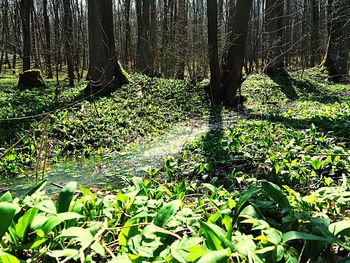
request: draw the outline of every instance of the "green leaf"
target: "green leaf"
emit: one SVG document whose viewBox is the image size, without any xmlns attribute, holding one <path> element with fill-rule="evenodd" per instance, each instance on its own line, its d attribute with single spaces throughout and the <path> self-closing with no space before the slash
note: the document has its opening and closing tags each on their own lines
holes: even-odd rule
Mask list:
<svg viewBox="0 0 350 263">
<path fill-rule="evenodd" d="M 70 204 L 73 198 L 77 185 L 77 183 L 75 182 L 71 182 L 67 184 L 60 192 L 57 204 L 57 212 L 60 213 L 64 212 L 68 212 Z"/>
<path fill-rule="evenodd" d="M 6 253 L 2 251 L 0 251 L 0 262 L 3 263 L 20 263 L 20 261 L 14 256 L 10 254 Z"/>
<path fill-rule="evenodd" d="M 211 251 L 203 255 L 197 263 L 218 263 L 227 262 L 228 259 L 231 253 L 230 249 L 222 249 L 224 250 L 215 251 Z"/>
<path fill-rule="evenodd" d="M 72 212 L 68 212 L 66 213 L 62 213 L 52 216 L 47 220 L 42 229 L 44 231 L 45 235 L 45 236 L 51 231 L 58 225 L 67 220 L 78 219 L 82 218 L 83 216 L 77 213 Z"/>
<path fill-rule="evenodd" d="M 164 205 L 163 206 L 158 212 L 153 221 L 154 224 L 161 227 L 164 227 L 171 219 L 177 212 L 179 209 L 181 202 L 180 200 L 175 200 L 173 201 L 168 203 Z"/>
<path fill-rule="evenodd" d="M 234 218 L 233 222 L 235 223 L 239 215 L 244 207 L 244 206 L 249 199 L 259 192 L 260 192 L 260 189 L 253 187 L 252 187 L 246 191 L 239 199 L 236 205 L 234 213 Z"/>
<path fill-rule="evenodd" d="M 46 212 L 50 214 L 57 214 L 57 212 L 56 207 L 54 203 L 51 199 L 47 199 L 40 202 L 34 206 L 33 207 L 37 208 L 41 211 Z"/>
<path fill-rule="evenodd" d="M 312 240 L 317 241 L 332 242 L 333 240 L 329 238 L 322 237 L 307 233 L 295 231 L 290 231 L 288 232 L 283 234 L 282 239 L 282 241 L 284 244 L 289 241 L 294 240 Z"/>
<path fill-rule="evenodd" d="M 5 193 L 0 197 L 0 202 L 5 202 L 12 203 L 13 201 L 13 199 L 11 194 L 9 191 Z"/>
<path fill-rule="evenodd" d="M 339 235 L 342 232 L 350 229 L 350 220 L 344 220 L 342 221 L 336 222 L 329 225 L 329 231 L 335 236 Z"/>
<path fill-rule="evenodd" d="M 103 257 L 105 256 L 105 251 L 103 247 L 99 242 L 96 241 L 91 245 L 91 249 Z"/>
<path fill-rule="evenodd" d="M 204 222 L 200 221 L 200 226 L 201 226 L 200 230 L 203 231 L 204 235 L 207 239 L 205 241 L 209 249 L 213 250 L 217 250 L 224 249 L 228 247 L 229 247 L 233 250 L 235 250 L 235 248 L 231 240 L 227 239 L 225 231 L 218 226 L 213 224 L 208 224 Z"/>
<path fill-rule="evenodd" d="M 312 159 L 311 162 L 311 164 L 314 170 L 318 170 L 323 166 L 323 162 L 322 162 L 317 159 Z"/>
<path fill-rule="evenodd" d="M 185 236 L 182 240 L 177 240 L 172 244 L 170 249 L 172 257 L 178 261 L 182 263 L 184 263 L 188 262 L 189 252 L 188 250 L 196 246 L 203 241 L 202 238 L 197 237 L 193 237 L 189 238 Z"/>
<path fill-rule="evenodd" d="M 21 239 L 23 239 L 28 228 L 32 223 L 39 210 L 36 208 L 31 208 L 21 217 L 19 219 L 17 224 L 16 225 L 16 235 Z"/>
<path fill-rule="evenodd" d="M 70 227 L 72 228 L 64 229 L 62 232 L 56 239 L 63 238 L 74 239 L 80 242 L 82 247 L 88 246 L 88 245 L 92 243 L 93 239 L 93 237 L 90 231 L 86 229 L 79 227 Z"/>
<path fill-rule="evenodd" d="M 273 200 L 277 203 L 283 208 L 289 208 L 290 206 L 288 199 L 284 192 L 280 189 L 280 187 L 270 182 L 266 181 L 262 181 L 262 187 L 265 193 Z"/>
<path fill-rule="evenodd" d="M 17 206 L 14 204 L 6 202 L 0 202 L 0 216 L 1 220 L 0 229 L 0 240 L 7 231 L 9 226 L 11 224 L 17 209 Z"/>
</svg>

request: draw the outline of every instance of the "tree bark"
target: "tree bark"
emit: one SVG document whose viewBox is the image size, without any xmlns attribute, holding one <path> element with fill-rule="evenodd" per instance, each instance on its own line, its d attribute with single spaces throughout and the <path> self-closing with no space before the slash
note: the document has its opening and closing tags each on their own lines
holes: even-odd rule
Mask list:
<svg viewBox="0 0 350 263">
<path fill-rule="evenodd" d="M 88 0 L 88 20 L 89 42 L 89 57 L 90 61 L 89 76 L 90 83 L 86 89 L 86 93 L 102 95 L 108 94 L 115 90 L 122 85 L 128 83 L 128 79 L 117 60 L 113 23 L 113 11 L 112 0 Z"/>
<path fill-rule="evenodd" d="M 23 71 L 30 70 L 31 66 L 31 27 L 30 18 L 32 6 L 33 5 L 32 0 L 21 0 L 20 6 L 21 12 L 22 32 L 23 42 L 22 47 L 23 45 L 23 52 L 22 56 L 23 62 Z"/>
<path fill-rule="evenodd" d="M 234 0 L 230 0 L 230 21 L 229 25 L 234 26 L 230 28 L 231 32 L 228 36 L 228 40 L 229 46 L 227 52 L 224 57 L 221 80 L 222 86 L 220 93 L 222 101 L 227 104 L 231 105 L 236 103 L 235 101 L 237 92 L 240 88 L 242 83 L 242 70 L 244 63 L 245 54 L 246 46 L 246 41 L 248 30 L 248 26 L 250 15 L 251 8 L 252 4 L 252 0 L 237 0 L 236 7 L 234 9 L 233 5 Z"/>
<path fill-rule="evenodd" d="M 273 75 L 277 74 L 284 73 L 284 56 L 283 45 L 284 27 L 283 29 L 284 0 L 266 0 L 265 17 L 265 29 L 266 39 L 267 57 L 265 71 L 267 74 L 271 74 Z"/>
<path fill-rule="evenodd" d="M 70 87 L 74 87 L 74 81 L 75 77 L 74 72 L 73 51 L 72 53 L 73 47 L 73 17 L 72 12 L 71 1 L 69 0 L 63 0 L 63 5 L 64 13 L 63 22 L 64 40 L 65 50 L 65 54 L 67 65 L 68 72 L 69 84 Z"/>
<path fill-rule="evenodd" d="M 331 27 L 327 49 L 322 65 L 323 69 L 329 74 L 329 79 L 337 83 L 344 82 L 348 82 L 348 62 L 349 56 L 348 51 L 346 45 L 346 37 L 345 28 L 348 21 L 348 16 L 350 8 L 350 3 L 346 0 L 338 0 L 333 3 L 333 13 L 334 11 L 333 19 L 331 23 Z"/>
<path fill-rule="evenodd" d="M 51 58 L 51 51 L 52 53 L 51 46 L 51 36 L 50 23 L 48 13 L 48 5 L 47 0 L 43 0 L 43 13 L 45 32 L 46 43 L 45 52 L 45 60 L 47 77 L 50 79 L 54 78 L 53 77 L 53 74 Z"/>
<path fill-rule="evenodd" d="M 218 15 L 217 0 L 208 1 L 207 9 L 208 23 L 208 38 L 209 54 L 210 76 L 210 94 L 212 99 L 217 96 L 218 92 L 221 88 L 220 73 L 220 67 L 218 55 Z"/>
</svg>

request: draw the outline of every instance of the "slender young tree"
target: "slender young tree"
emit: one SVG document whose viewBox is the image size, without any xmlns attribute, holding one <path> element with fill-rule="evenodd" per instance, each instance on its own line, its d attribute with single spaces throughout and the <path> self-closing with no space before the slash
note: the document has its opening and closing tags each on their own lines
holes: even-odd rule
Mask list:
<svg viewBox="0 0 350 263">
<path fill-rule="evenodd" d="M 128 83 L 128 79 L 117 60 L 114 32 L 113 17 L 113 7 L 112 0 L 88 0 L 88 20 L 89 42 L 89 58 L 90 62 L 89 71 L 89 77 L 90 82 L 85 91 L 91 94 L 96 94 L 103 95 L 112 92 L 122 85 Z"/>
</svg>

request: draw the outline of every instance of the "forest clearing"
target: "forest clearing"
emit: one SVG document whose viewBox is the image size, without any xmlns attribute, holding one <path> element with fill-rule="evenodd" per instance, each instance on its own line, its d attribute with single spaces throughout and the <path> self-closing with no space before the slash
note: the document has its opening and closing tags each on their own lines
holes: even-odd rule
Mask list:
<svg viewBox="0 0 350 263">
<path fill-rule="evenodd" d="M 37 262 L 209 262 L 296 262 L 350 262 L 350 58 L 350 2 L 345 0 L 206 0 L 0 0 L 0 216 L 0 263 Z"/>
</svg>

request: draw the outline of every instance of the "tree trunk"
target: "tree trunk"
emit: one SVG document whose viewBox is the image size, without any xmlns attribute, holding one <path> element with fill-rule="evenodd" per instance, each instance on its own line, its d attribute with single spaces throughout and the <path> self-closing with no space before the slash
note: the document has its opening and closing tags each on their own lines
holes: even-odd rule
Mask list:
<svg viewBox="0 0 350 263">
<path fill-rule="evenodd" d="M 21 8 L 20 6 L 21 12 L 22 31 L 23 37 L 23 52 L 22 56 L 23 62 L 23 71 L 30 70 L 31 66 L 31 30 L 30 19 L 32 4 L 32 0 L 21 0 Z"/>
<path fill-rule="evenodd" d="M 152 73 L 152 75 L 155 75 L 159 70 L 159 53 L 158 49 L 157 32 L 157 1 L 155 0 L 151 0 L 151 4 L 150 8 L 151 12 L 150 21 L 150 42 L 151 48 L 150 65 Z"/>
<path fill-rule="evenodd" d="M 320 45 L 319 37 L 320 39 L 319 32 L 319 5 L 317 0 L 311 0 L 312 18 L 312 22 L 311 41 L 311 60 L 310 62 L 311 66 L 315 66 L 319 64 L 320 62 L 320 57 L 319 53 Z"/>
<path fill-rule="evenodd" d="M 217 0 L 208 1 L 207 9 L 208 23 L 208 38 L 209 54 L 210 76 L 210 94 L 212 99 L 217 96 L 218 92 L 221 88 L 220 75 L 220 68 L 218 54 L 218 17 Z"/>
<path fill-rule="evenodd" d="M 178 50 L 177 63 L 176 74 L 176 78 L 180 79 L 184 79 L 185 64 L 186 58 L 187 36 L 187 18 L 186 5 L 185 0 L 179 0 L 178 3 L 178 11 L 177 36 Z"/>
<path fill-rule="evenodd" d="M 265 17 L 265 30 L 266 38 L 267 58 L 265 72 L 272 75 L 279 74 L 284 72 L 283 39 L 284 31 L 283 24 L 284 4 L 284 0 L 266 0 Z"/>
<path fill-rule="evenodd" d="M 47 0 L 43 0 L 43 13 L 45 32 L 46 43 L 45 52 L 45 60 L 47 77 L 50 79 L 54 78 L 53 77 L 52 65 L 51 58 L 51 40 L 50 23 L 48 14 L 47 5 L 48 5 Z"/>
<path fill-rule="evenodd" d="M 73 51 L 72 53 L 73 47 L 73 18 L 71 5 L 71 1 L 69 0 L 63 0 L 64 15 L 63 20 L 63 26 L 65 53 L 68 71 L 69 85 L 70 87 L 74 87 L 74 81 L 75 77 L 74 72 Z"/>
<path fill-rule="evenodd" d="M 221 100 L 226 103 L 231 105 L 237 103 L 235 101 L 237 92 L 240 88 L 242 83 L 242 70 L 244 63 L 245 54 L 246 46 L 246 41 L 248 30 L 248 25 L 250 16 L 250 12 L 252 4 L 252 0 L 237 0 L 236 8 L 233 7 L 234 0 L 230 0 L 230 21 L 229 25 L 232 25 L 231 32 L 228 36 L 228 40 L 229 46 L 227 52 L 224 57 L 224 61 L 222 70 L 222 74 L 221 78 L 222 86 L 220 94 L 221 96 Z"/>
<path fill-rule="evenodd" d="M 88 20 L 89 42 L 89 57 L 90 61 L 89 76 L 90 84 L 86 87 L 86 92 L 95 95 L 101 95 L 108 94 L 112 92 L 122 85 L 128 83 L 128 78 L 117 61 L 113 23 L 113 15 L 112 0 L 88 0 Z"/>
<path fill-rule="evenodd" d="M 334 14 L 333 19 L 331 25 L 331 29 L 327 49 L 322 65 L 323 69 L 328 73 L 331 80 L 337 83 L 342 82 L 346 82 L 348 75 L 348 62 L 349 56 L 348 51 L 346 45 L 346 38 L 345 27 L 348 22 L 348 15 L 350 8 L 350 3 L 346 0 L 338 0 L 333 3 L 333 10 Z"/>
<path fill-rule="evenodd" d="M 125 0 L 125 23 L 125 37 L 124 56 L 124 62 L 128 69 L 129 68 L 131 67 L 129 65 L 130 61 L 130 51 L 131 39 L 130 35 L 131 35 L 130 15 L 130 11 L 131 5 L 130 0 Z"/>
</svg>

